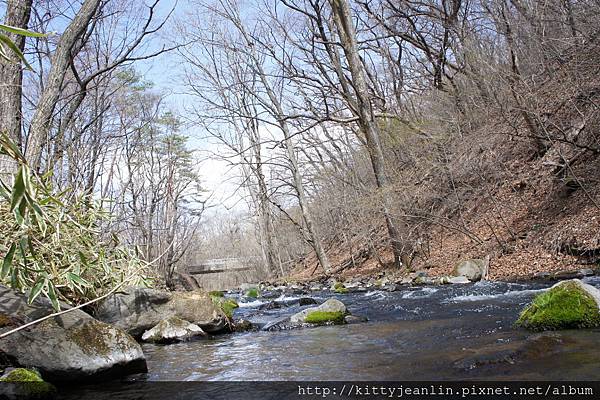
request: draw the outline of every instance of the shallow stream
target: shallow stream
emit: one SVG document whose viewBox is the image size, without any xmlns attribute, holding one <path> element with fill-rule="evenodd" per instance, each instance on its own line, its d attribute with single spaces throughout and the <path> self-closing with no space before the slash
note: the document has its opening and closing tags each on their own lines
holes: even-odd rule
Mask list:
<svg viewBox="0 0 600 400">
<path fill-rule="evenodd" d="M 369 317 L 369 322 L 342 326 L 330 326 L 273 332 L 251 332 L 220 336 L 210 340 L 164 346 L 143 345 L 148 359 L 149 372 L 145 378 L 151 381 L 258 380 L 427 380 L 486 379 L 535 380 L 598 380 L 600 376 L 600 330 L 577 330 L 554 333 L 534 334 L 512 326 L 520 311 L 537 294 L 549 286 L 537 283 L 478 282 L 474 284 L 431 287 L 411 287 L 395 292 L 370 291 L 333 296 L 329 293 L 317 292 L 310 295 L 319 301 L 335 296 L 344 302 L 353 314 Z M 243 304 L 234 314 L 261 324 L 296 312 L 301 308 L 297 306 L 266 311 L 258 310 L 263 300 Z M 600 277 L 585 278 L 587 283 L 600 287 Z"/>
</svg>

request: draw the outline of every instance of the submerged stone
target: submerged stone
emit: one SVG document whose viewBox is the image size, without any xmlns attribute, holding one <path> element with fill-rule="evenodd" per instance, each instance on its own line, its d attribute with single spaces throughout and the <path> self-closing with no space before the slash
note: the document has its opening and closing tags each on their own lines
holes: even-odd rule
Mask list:
<svg viewBox="0 0 600 400">
<path fill-rule="evenodd" d="M 256 329 L 252 323 L 248 320 L 244 319 L 240 319 L 240 320 L 235 321 L 233 325 L 233 330 L 236 332 L 242 332 L 246 331 L 255 330 Z"/>
<path fill-rule="evenodd" d="M 576 279 L 560 282 L 535 298 L 531 304 L 524 309 L 517 320 L 516 325 L 535 331 L 581 328 L 592 328 L 600 326 L 600 291 L 594 287 Z"/>
<path fill-rule="evenodd" d="M 318 304 L 318 303 L 315 299 L 308 297 L 303 297 L 299 299 L 298 302 L 300 306 L 304 306 Z"/>
</svg>

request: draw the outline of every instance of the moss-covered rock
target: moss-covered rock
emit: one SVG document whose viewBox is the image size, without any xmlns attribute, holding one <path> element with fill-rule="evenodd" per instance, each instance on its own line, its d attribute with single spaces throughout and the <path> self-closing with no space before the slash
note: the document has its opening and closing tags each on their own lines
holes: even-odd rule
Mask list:
<svg viewBox="0 0 600 400">
<path fill-rule="evenodd" d="M 45 320 L 25 330 L 19 331 L 0 339 L 0 359 L 7 358 L 13 360 L 12 365 L 24 365 L 34 367 L 49 381 L 76 381 L 102 379 L 108 376 L 122 375 L 147 371 L 145 359 L 141 348 L 134 338 L 118 328 L 96 320 L 81 310 L 71 310 L 70 312 Z M 26 296 L 0 285 L 0 311 L 12 319 L 26 323 L 52 313 L 54 311 L 49 301 L 42 298 L 36 299 L 32 304 L 28 304 Z M 0 333 L 8 331 L 8 327 L 0 327 Z"/>
<path fill-rule="evenodd" d="M 7 399 L 50 399 L 55 397 L 56 389 L 52 384 L 45 382 L 37 371 L 23 368 L 16 368 L 3 375 L 0 380 L 3 384 L 1 394 L 5 395 Z"/>
<path fill-rule="evenodd" d="M 182 292 L 166 292 L 145 288 L 127 288 L 111 296 L 99 305 L 95 313 L 96 318 L 125 330 L 135 337 L 141 337 L 144 332 L 157 325 L 161 321 L 174 316 L 197 325 L 210 334 L 226 331 L 228 325 L 227 318 L 214 299 L 223 297 L 217 296 L 212 296 L 207 292 L 202 291 Z"/>
<path fill-rule="evenodd" d="M 345 322 L 344 318 L 345 314 L 340 311 L 312 311 L 307 314 L 304 320 L 305 323 L 321 325 L 326 324 L 344 324 Z"/>
<path fill-rule="evenodd" d="M 246 291 L 245 296 L 247 297 L 254 298 L 258 298 L 260 294 L 257 288 L 250 288 L 250 289 Z"/>
<path fill-rule="evenodd" d="M 40 374 L 36 371 L 24 368 L 16 368 L 6 373 L 4 376 L 0 377 L 0 382 L 44 382 Z"/>
<path fill-rule="evenodd" d="M 332 316 L 335 312 L 336 316 L 339 312 L 343 316 L 347 314 L 348 312 L 346 307 L 343 303 L 336 299 L 329 299 L 317 307 L 311 307 L 303 310 L 295 314 L 290 317 L 290 321 L 292 325 L 301 325 L 309 322 L 306 320 L 308 315 L 317 312 L 313 318 L 318 318 L 319 314 L 322 318 L 327 315 Z"/>
<path fill-rule="evenodd" d="M 345 294 L 349 292 L 349 291 L 342 282 L 335 282 L 333 286 L 332 285 L 332 290 L 336 293 L 341 294 Z"/>
<path fill-rule="evenodd" d="M 224 293 L 220 291 L 210 291 L 208 292 L 209 296 L 214 297 L 224 297 Z"/>
<path fill-rule="evenodd" d="M 0 314 L 0 328 L 2 328 L 13 325 L 13 322 L 11 318 L 7 314 L 1 313 Z"/>
<path fill-rule="evenodd" d="M 516 325 L 534 331 L 580 328 L 591 328 L 600 326 L 600 293 L 597 289 L 578 280 L 573 280 L 560 282 L 534 299 L 532 303 L 524 309 L 517 320 Z"/>
</svg>

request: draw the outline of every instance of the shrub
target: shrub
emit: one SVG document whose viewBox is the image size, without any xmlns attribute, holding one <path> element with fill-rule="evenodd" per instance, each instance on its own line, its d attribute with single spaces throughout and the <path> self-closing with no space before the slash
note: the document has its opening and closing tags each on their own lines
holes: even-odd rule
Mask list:
<svg viewBox="0 0 600 400">
<path fill-rule="evenodd" d="M 227 318 L 232 319 L 233 315 L 233 310 L 239 307 L 238 303 L 234 300 L 230 298 L 224 298 L 223 293 L 217 292 L 221 295 L 214 295 L 214 292 L 209 292 L 210 297 L 215 305 L 220 308 L 227 317 Z"/>
<path fill-rule="evenodd" d="M 149 284 L 148 278 L 143 275 L 144 265 L 131 250 L 120 244 L 115 235 L 108 238 L 101 232 L 101 224 L 109 218 L 109 214 L 90 196 L 78 194 L 68 190 L 58 191 L 52 187 L 50 174 L 39 177 L 30 170 L 23 156 L 6 135 L 0 135 L 0 155 L 7 155 L 20 163 L 12 187 L 0 181 L 0 258 L 0 282 L 20 291 L 29 290 L 29 303 L 41 295 L 49 299 L 56 310 L 60 310 L 59 301 L 77 304 L 96 298 L 125 280 L 130 280 L 132 285 Z"/>
</svg>

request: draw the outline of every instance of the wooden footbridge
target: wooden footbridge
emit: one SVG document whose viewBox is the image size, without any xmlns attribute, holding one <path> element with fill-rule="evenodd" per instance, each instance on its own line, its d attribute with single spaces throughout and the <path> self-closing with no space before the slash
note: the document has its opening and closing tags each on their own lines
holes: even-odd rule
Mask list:
<svg viewBox="0 0 600 400">
<path fill-rule="evenodd" d="M 229 272 L 248 271 L 254 268 L 248 266 L 255 260 L 248 258 L 222 258 L 220 259 L 211 259 L 202 261 L 195 265 L 188 265 L 186 268 L 186 272 L 191 275 L 199 275 Z"/>
</svg>

